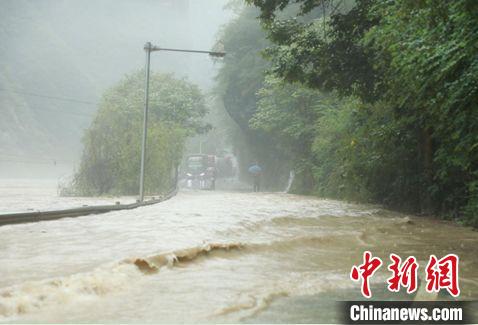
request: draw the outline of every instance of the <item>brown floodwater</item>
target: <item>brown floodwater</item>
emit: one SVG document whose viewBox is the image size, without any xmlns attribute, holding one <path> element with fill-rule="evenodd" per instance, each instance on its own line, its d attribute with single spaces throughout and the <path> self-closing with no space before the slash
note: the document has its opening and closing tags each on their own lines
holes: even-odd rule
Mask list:
<svg viewBox="0 0 478 325">
<path fill-rule="evenodd" d="M 352 265 L 361 263 L 363 250 L 368 250 L 388 263 L 389 254 L 394 253 L 404 257 L 414 255 L 420 263 L 419 274 L 423 274 L 430 253 L 440 257 L 450 253 L 460 255 L 460 299 L 478 300 L 478 232 L 443 221 L 404 215 L 373 206 L 278 193 L 253 193 L 194 191 L 183 191 L 171 200 L 152 206 L 100 215 L 0 227 L 0 322 L 314 322 L 334 319 L 332 302 L 360 298 L 359 284 L 350 280 L 349 275 Z M 384 287 L 388 272 L 384 265 L 372 280 L 372 291 L 378 299 L 408 299 L 399 293 L 387 293 Z"/>
</svg>

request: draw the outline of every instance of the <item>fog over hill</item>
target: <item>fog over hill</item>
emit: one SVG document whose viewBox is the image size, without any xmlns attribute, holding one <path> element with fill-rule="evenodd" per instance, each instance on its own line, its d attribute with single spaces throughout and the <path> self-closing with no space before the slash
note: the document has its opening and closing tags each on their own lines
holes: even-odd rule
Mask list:
<svg viewBox="0 0 478 325">
<path fill-rule="evenodd" d="M 75 164 L 81 152 L 81 137 L 84 129 L 89 125 L 102 93 L 125 75 L 144 67 L 144 44 L 147 40 L 161 46 L 209 50 L 217 40 L 217 32 L 233 13 L 223 9 L 228 0 L 105 0 L 93 1 L 71 0 L 0 0 L 0 176 L 32 176 L 32 169 L 39 169 L 55 174 L 68 173 Z M 208 56 L 165 52 L 152 54 L 152 69 L 174 73 L 188 78 L 205 90 L 210 89 L 217 68 Z"/>
</svg>

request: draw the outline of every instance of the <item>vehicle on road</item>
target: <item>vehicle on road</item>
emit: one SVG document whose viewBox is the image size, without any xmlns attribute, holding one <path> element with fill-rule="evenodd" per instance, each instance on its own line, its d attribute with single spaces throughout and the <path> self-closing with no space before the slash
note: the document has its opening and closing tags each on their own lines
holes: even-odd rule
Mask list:
<svg viewBox="0 0 478 325">
<path fill-rule="evenodd" d="M 186 184 L 188 188 L 199 189 L 206 189 L 215 190 L 215 185 L 216 175 L 215 156 L 211 155 L 199 154 L 195 154 L 193 155 L 189 155 L 186 160 Z"/>
</svg>

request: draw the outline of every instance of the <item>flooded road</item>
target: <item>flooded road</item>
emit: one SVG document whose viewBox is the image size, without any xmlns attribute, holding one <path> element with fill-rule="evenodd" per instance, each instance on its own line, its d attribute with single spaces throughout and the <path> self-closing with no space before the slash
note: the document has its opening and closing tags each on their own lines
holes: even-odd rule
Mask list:
<svg viewBox="0 0 478 325">
<path fill-rule="evenodd" d="M 183 191 L 171 200 L 152 206 L 100 215 L 0 227 L 0 321 L 8 322 L 310 322 L 331 319 L 330 303 L 336 300 L 359 298 L 359 286 L 348 278 L 351 265 L 361 263 L 362 253 L 366 249 L 387 261 L 391 252 L 404 257 L 414 254 L 420 263 L 420 274 L 430 254 L 441 256 L 454 252 L 460 256 L 460 273 L 461 299 L 478 299 L 478 232 L 436 220 L 407 216 L 372 206 L 355 205 L 337 201 L 276 193 L 251 193 Z M 379 290 L 388 274 L 383 266 L 372 281 L 372 290 Z"/>
<path fill-rule="evenodd" d="M 118 201 L 124 204 L 133 203 L 137 200 L 133 197 L 59 197 L 58 181 L 54 179 L 38 179 L 34 180 L 28 179 L 4 179 L 0 178 L 0 214 L 37 211 L 43 211 L 64 209 L 80 207 L 84 205 L 105 205 L 114 204 Z"/>
</svg>

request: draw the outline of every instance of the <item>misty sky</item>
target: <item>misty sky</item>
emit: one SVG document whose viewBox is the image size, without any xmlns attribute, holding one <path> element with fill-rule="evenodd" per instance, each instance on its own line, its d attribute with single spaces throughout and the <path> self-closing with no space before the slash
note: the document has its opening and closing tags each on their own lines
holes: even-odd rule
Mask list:
<svg viewBox="0 0 478 325">
<path fill-rule="evenodd" d="M 146 40 L 161 46 L 210 50 L 217 40 L 219 28 L 231 18 L 232 12 L 223 9 L 229 0 L 19 0 L 0 0 L 0 173 L 10 165 L 21 166 L 20 161 L 27 167 L 32 160 L 48 163 L 53 160 L 71 166 L 81 153 L 80 141 L 84 128 L 88 126 L 96 109 L 96 103 L 103 92 L 126 74 L 145 67 L 143 46 Z M 212 86 L 217 67 L 207 55 L 168 53 L 152 53 L 152 70 L 172 72 L 188 78 L 206 91 Z M 92 102 L 92 104 L 63 101 L 34 96 L 34 94 Z"/>
</svg>

